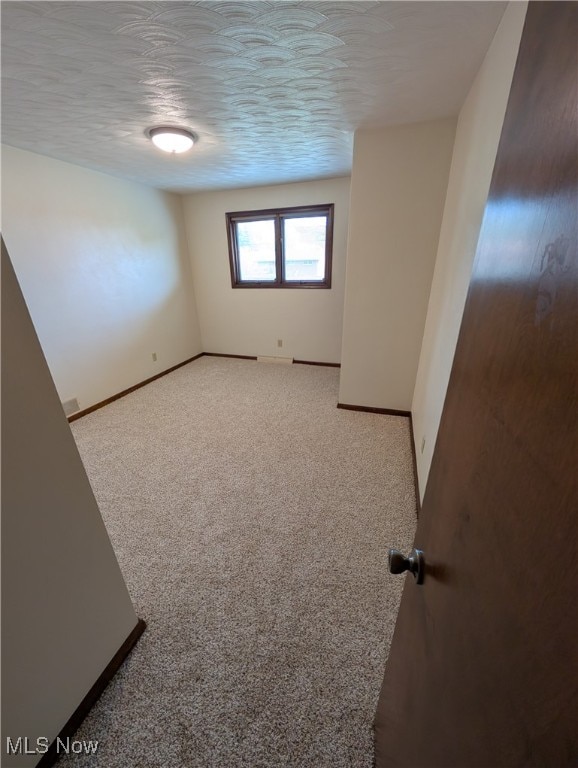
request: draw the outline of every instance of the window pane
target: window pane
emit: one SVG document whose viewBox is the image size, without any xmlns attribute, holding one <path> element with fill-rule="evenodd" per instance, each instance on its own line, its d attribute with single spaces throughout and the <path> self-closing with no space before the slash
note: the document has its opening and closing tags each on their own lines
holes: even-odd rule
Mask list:
<svg viewBox="0 0 578 768">
<path fill-rule="evenodd" d="M 325 277 L 325 261 L 326 227 L 327 221 L 325 216 L 310 216 L 301 218 L 293 217 L 284 219 L 285 280 L 290 281 L 322 281 Z"/>
<path fill-rule="evenodd" d="M 273 219 L 256 221 L 237 222 L 236 227 L 239 261 L 240 281 L 274 281 L 276 277 L 275 250 L 275 224 Z"/>
</svg>

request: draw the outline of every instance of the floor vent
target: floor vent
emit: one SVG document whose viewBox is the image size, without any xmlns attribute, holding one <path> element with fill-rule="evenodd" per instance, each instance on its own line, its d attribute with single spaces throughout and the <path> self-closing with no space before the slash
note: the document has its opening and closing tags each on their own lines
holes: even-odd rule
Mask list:
<svg viewBox="0 0 578 768">
<path fill-rule="evenodd" d="M 69 416 L 79 410 L 79 405 L 78 400 L 76 398 L 65 401 L 62 404 L 63 409 L 66 416 Z"/>
<path fill-rule="evenodd" d="M 257 362 L 272 363 L 289 364 L 293 364 L 293 358 L 273 356 L 257 356 Z"/>
</svg>

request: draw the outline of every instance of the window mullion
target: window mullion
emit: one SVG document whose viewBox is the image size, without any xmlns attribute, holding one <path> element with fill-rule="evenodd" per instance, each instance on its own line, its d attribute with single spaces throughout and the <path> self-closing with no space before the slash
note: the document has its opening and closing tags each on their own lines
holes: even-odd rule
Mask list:
<svg viewBox="0 0 578 768">
<path fill-rule="evenodd" d="M 278 213 L 275 218 L 276 224 L 276 256 L 277 284 L 281 285 L 284 281 L 284 271 L 283 248 L 283 233 L 281 216 Z"/>
</svg>

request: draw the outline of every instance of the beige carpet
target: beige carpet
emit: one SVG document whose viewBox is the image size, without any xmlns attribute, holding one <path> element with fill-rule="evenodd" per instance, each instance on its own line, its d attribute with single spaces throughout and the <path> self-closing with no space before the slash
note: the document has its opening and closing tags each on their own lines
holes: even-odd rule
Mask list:
<svg viewBox="0 0 578 768">
<path fill-rule="evenodd" d="M 301 365 L 290 366 L 204 357 L 71 425 L 139 616 L 147 620 L 148 630 L 74 738 L 98 739 L 97 756 L 63 758 L 58 766 L 192 768 L 369 768 L 372 764 L 372 720 L 404 579 L 387 573 L 387 548 L 393 546 L 410 551 L 415 527 L 415 505 L 408 419 L 336 409 L 339 370 Z"/>
</svg>

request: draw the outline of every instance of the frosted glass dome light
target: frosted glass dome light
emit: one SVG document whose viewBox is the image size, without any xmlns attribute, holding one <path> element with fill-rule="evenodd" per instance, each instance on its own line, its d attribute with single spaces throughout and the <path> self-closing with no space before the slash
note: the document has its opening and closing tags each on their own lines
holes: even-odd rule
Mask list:
<svg viewBox="0 0 578 768">
<path fill-rule="evenodd" d="M 163 151 L 170 153 L 182 153 L 191 149 L 194 143 L 195 139 L 194 135 L 185 129 L 168 127 L 149 128 L 148 135 L 155 146 Z"/>
</svg>

